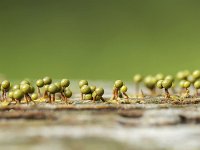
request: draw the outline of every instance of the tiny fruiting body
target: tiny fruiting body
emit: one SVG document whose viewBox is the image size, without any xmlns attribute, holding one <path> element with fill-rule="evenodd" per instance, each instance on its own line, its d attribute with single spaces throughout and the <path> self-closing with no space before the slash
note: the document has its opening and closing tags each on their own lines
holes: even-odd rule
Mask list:
<svg viewBox="0 0 200 150">
<path fill-rule="evenodd" d="M 126 93 L 128 89 L 126 85 L 123 85 L 120 89 L 120 90 L 127 100 L 129 97 Z"/>
<path fill-rule="evenodd" d="M 141 74 L 137 74 L 133 76 L 133 81 L 135 84 L 135 89 L 137 95 L 139 92 L 139 85 L 142 81 L 143 80 L 143 76 Z"/>
<path fill-rule="evenodd" d="M 43 78 L 44 85 L 50 85 L 52 83 L 52 79 L 49 77 L 47 76 Z"/>
<path fill-rule="evenodd" d="M 25 99 L 28 105 L 29 101 L 32 101 L 31 96 L 30 98 L 29 93 L 33 92 L 31 90 L 31 86 L 29 84 L 25 83 L 26 84 L 22 84 L 20 85 L 20 89 L 24 94 Z"/>
<path fill-rule="evenodd" d="M 163 80 L 159 80 L 156 85 L 159 89 L 162 89 L 163 88 L 162 84 Z"/>
<path fill-rule="evenodd" d="M 183 83 L 183 87 L 184 87 L 186 92 L 185 93 L 185 97 L 189 97 L 189 89 L 188 88 L 190 87 L 191 83 L 192 82 L 186 81 Z"/>
<path fill-rule="evenodd" d="M 55 94 L 58 90 L 58 87 L 54 84 L 50 84 L 48 87 L 48 92 L 50 93 L 49 96 L 49 101 L 50 103 L 55 102 Z M 53 95 L 53 98 L 51 98 L 51 95 Z"/>
<path fill-rule="evenodd" d="M 84 85 L 88 85 L 88 81 L 86 80 L 80 80 L 79 83 L 79 88 L 80 88 Z"/>
<path fill-rule="evenodd" d="M 155 89 L 155 88 L 157 81 L 155 78 L 156 77 L 151 76 L 147 76 L 146 78 L 145 76 L 144 82 L 145 86 L 151 91 L 151 95 L 155 95 L 156 94 Z"/>
<path fill-rule="evenodd" d="M 23 98 L 24 94 L 20 89 L 18 89 L 13 92 L 13 98 L 18 102 L 16 103 L 20 103 L 21 99 Z"/>
<path fill-rule="evenodd" d="M 200 89 L 200 80 L 198 80 L 194 82 L 194 86 L 196 90 L 196 96 L 198 96 L 198 89 Z"/>
<path fill-rule="evenodd" d="M 155 75 L 155 78 L 158 82 L 160 80 L 164 80 L 165 76 L 164 74 L 160 73 L 159 73 Z"/>
<path fill-rule="evenodd" d="M 8 80 L 4 80 L 1 84 L 2 96 L 3 100 L 7 99 L 6 98 L 6 92 L 9 90 L 10 86 L 10 82 Z"/>
<path fill-rule="evenodd" d="M 61 86 L 64 88 L 68 87 L 70 84 L 70 80 L 66 79 L 62 79 L 61 82 Z"/>
<path fill-rule="evenodd" d="M 36 82 L 36 84 L 38 91 L 39 96 L 41 96 L 40 87 L 41 89 L 44 85 L 44 81 L 42 79 L 38 79 Z"/>
<path fill-rule="evenodd" d="M 85 94 L 84 96 L 84 100 L 92 100 L 93 99 L 92 94 Z"/>
<path fill-rule="evenodd" d="M 162 86 L 165 90 L 165 98 L 170 98 L 170 95 L 168 89 L 172 87 L 172 80 L 168 79 L 166 79 L 162 81 Z"/>
<path fill-rule="evenodd" d="M 43 98 L 48 98 L 49 97 L 48 93 L 48 89 L 49 85 L 44 85 L 44 93 Z"/>
<path fill-rule="evenodd" d="M 94 96 L 94 101 L 97 100 L 99 99 L 96 97 L 101 97 L 99 98 L 103 101 L 105 101 L 103 97 L 102 97 L 104 93 L 104 89 L 100 87 L 98 88 L 96 88 L 94 92 L 95 92 L 96 96 Z"/>
<path fill-rule="evenodd" d="M 96 87 L 97 86 L 90 86 L 91 93 L 93 93 L 95 91 Z"/>
<path fill-rule="evenodd" d="M 31 96 L 32 101 L 33 100 L 37 100 L 38 98 L 38 94 L 37 93 L 33 93 Z"/>
<path fill-rule="evenodd" d="M 86 80 L 80 80 L 79 82 L 79 86 L 81 93 L 81 100 L 83 100 L 83 94 L 85 93 L 82 92 L 83 88 L 81 91 L 82 86 L 88 86 L 88 81 Z M 86 92 L 86 94 L 87 94 L 87 93 Z"/>
<path fill-rule="evenodd" d="M 197 70 L 193 71 L 192 75 L 196 80 L 200 78 L 200 70 Z"/>
<path fill-rule="evenodd" d="M 117 101 L 117 99 L 122 97 L 124 96 L 126 96 L 124 97 L 128 99 L 129 97 L 126 93 L 128 89 L 126 85 L 124 85 L 123 81 L 119 80 L 116 80 L 114 84 L 113 91 L 113 95 L 112 99 L 116 99 Z"/>
<path fill-rule="evenodd" d="M 22 84 L 26 84 L 30 85 L 30 82 L 27 80 L 23 80 L 19 83 L 22 85 Z"/>
<path fill-rule="evenodd" d="M 84 94 L 89 94 L 91 91 L 90 87 L 87 85 L 83 85 L 80 90 L 81 90 L 81 93 Z"/>
<path fill-rule="evenodd" d="M 119 89 L 123 86 L 123 82 L 120 80 L 116 80 L 114 84 L 114 86 L 118 89 Z"/>
</svg>

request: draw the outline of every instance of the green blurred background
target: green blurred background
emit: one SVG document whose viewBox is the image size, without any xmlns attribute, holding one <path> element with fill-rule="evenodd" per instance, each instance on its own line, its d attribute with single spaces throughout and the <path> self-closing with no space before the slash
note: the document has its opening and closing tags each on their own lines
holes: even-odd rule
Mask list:
<svg viewBox="0 0 200 150">
<path fill-rule="evenodd" d="M 78 79 L 82 78 L 89 79 L 100 79 L 107 80 L 121 78 L 119 79 L 131 80 L 133 74 L 139 72 L 143 74 L 154 74 L 158 72 L 169 73 L 174 73 L 178 70 L 183 69 L 188 69 L 192 70 L 200 67 L 200 0 L 70 0 L 0 0 L 0 62 L 1 73 L 3 73 L 9 78 L 15 79 L 30 78 L 36 78 L 48 75 L 54 78 L 63 78 Z"/>
</svg>

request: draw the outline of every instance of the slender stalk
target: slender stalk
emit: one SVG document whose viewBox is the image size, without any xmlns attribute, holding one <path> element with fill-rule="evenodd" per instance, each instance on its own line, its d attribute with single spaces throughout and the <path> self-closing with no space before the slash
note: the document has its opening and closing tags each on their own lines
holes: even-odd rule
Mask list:
<svg viewBox="0 0 200 150">
<path fill-rule="evenodd" d="M 165 98 L 168 98 L 166 99 L 170 98 L 170 95 L 168 89 L 165 89 Z"/>
<path fill-rule="evenodd" d="M 43 97 L 46 98 L 50 97 L 48 95 L 48 91 L 45 90 Z"/>
<path fill-rule="evenodd" d="M 53 99 L 52 99 L 54 103 L 55 101 L 55 94 L 53 94 Z"/>
<path fill-rule="evenodd" d="M 60 91 L 61 97 L 62 98 L 60 99 L 65 100 L 65 96 L 62 91 L 61 93 Z"/>
<path fill-rule="evenodd" d="M 105 101 L 105 100 L 102 96 L 101 99 L 104 103 Z"/>
<path fill-rule="evenodd" d="M 127 100 L 129 97 L 124 91 L 123 94 Z"/>
<path fill-rule="evenodd" d="M 51 102 L 51 94 L 48 95 L 49 101 L 50 104 Z"/>
<path fill-rule="evenodd" d="M 189 90 L 190 89 L 186 88 L 186 97 L 189 97 Z"/>
</svg>

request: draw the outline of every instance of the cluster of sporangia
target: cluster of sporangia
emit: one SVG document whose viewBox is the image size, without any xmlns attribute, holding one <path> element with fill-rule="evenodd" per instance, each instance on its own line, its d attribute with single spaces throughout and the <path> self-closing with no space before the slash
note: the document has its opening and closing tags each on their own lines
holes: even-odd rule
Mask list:
<svg viewBox="0 0 200 150">
<path fill-rule="evenodd" d="M 9 81 L 5 80 L 2 82 L 0 87 L 2 92 L 2 100 L 8 100 L 7 93 L 9 98 L 19 104 L 23 98 L 27 103 L 31 102 L 31 101 L 35 103 L 35 100 L 41 99 L 45 99 L 47 102 L 51 103 L 55 102 L 56 98 L 57 98 L 65 102 L 72 96 L 72 92 L 69 87 L 70 83 L 69 79 L 63 79 L 59 82 L 52 83 L 52 79 L 49 77 L 45 77 L 42 79 L 37 80 L 35 84 L 37 88 L 37 92 L 35 92 L 35 88 L 33 84 L 27 80 L 20 81 L 20 84 L 11 85 Z M 196 89 L 195 96 L 198 97 L 198 89 L 200 89 L 200 70 L 196 70 L 192 72 L 186 71 L 181 71 L 177 73 L 176 78 L 171 75 L 164 75 L 160 73 L 155 75 L 156 76 L 149 75 L 145 77 L 139 74 L 134 75 L 133 80 L 135 84 L 136 90 L 136 95 L 139 99 L 139 96 L 144 97 L 144 94 L 142 90 L 139 90 L 139 86 L 144 86 L 151 91 L 151 96 L 157 96 L 161 94 L 158 91 L 158 89 L 164 89 L 165 93 L 165 98 L 170 99 L 170 92 L 174 94 L 180 93 L 177 95 L 186 98 L 191 96 L 189 89 L 190 87 Z M 100 87 L 96 88 L 96 86 L 89 86 L 88 81 L 86 80 L 82 80 L 79 82 L 79 86 L 81 94 L 81 100 L 91 100 L 95 101 L 99 100 L 106 101 L 103 97 L 104 89 Z M 120 98 L 124 98 L 128 99 L 129 97 L 126 93 L 128 89 L 124 82 L 120 80 L 116 80 L 114 84 L 112 100 L 116 100 Z M 179 88 L 175 88 L 177 84 L 179 84 Z M 169 92 L 170 88 L 172 91 Z M 180 91 L 175 91 L 178 89 Z M 138 92 L 141 91 L 141 94 Z M 43 92 L 42 94 L 41 89 Z"/>
<path fill-rule="evenodd" d="M 2 98 L 3 102 L 5 100 L 7 100 L 7 94 L 8 92 L 8 96 L 11 100 L 17 102 L 15 103 L 20 103 L 23 98 L 26 102 L 26 103 L 33 102 L 39 98 L 43 98 L 48 100 L 47 102 L 51 103 L 55 102 L 56 95 L 57 93 L 61 100 L 65 101 L 72 96 L 72 93 L 70 89 L 69 90 L 70 81 L 67 79 L 63 79 L 59 82 L 52 83 L 52 79 L 49 77 L 45 77 L 45 78 L 37 80 L 36 83 L 37 89 L 38 89 L 36 94 L 35 91 L 34 85 L 30 84 L 32 83 L 27 80 L 24 80 L 20 82 L 20 84 L 11 85 L 9 81 L 8 80 L 4 80 L 1 84 Z M 42 96 L 41 92 L 41 90 L 42 88 L 44 92 Z"/>
<path fill-rule="evenodd" d="M 138 95 L 139 91 L 139 85 L 142 84 L 148 89 L 150 90 L 152 96 L 161 95 L 155 90 L 157 90 L 156 87 L 159 89 L 164 89 L 165 93 L 165 98 L 170 98 L 169 88 L 170 90 L 171 88 L 171 92 L 176 95 L 185 98 L 187 98 L 192 96 L 190 93 L 189 88 L 194 89 L 196 91 L 194 95 L 196 98 L 198 95 L 198 89 L 200 89 L 200 70 L 196 70 L 192 72 L 191 72 L 187 70 L 183 70 L 185 71 L 180 71 L 176 74 L 176 78 L 171 75 L 165 75 L 160 73 L 155 75 L 156 76 L 149 75 L 145 77 L 139 74 L 136 74 L 133 78 L 134 83 L 136 84 L 136 90 Z M 143 95 L 143 91 L 141 90 L 142 95 Z M 179 85 L 179 89 L 177 86 L 175 85 Z"/>
</svg>

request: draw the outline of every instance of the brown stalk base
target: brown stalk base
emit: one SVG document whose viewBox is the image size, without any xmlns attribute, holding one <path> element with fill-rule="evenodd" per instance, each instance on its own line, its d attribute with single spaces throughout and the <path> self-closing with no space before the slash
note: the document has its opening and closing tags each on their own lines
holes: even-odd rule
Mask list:
<svg viewBox="0 0 200 150">
<path fill-rule="evenodd" d="M 48 99 L 49 97 L 49 101 L 47 102 L 52 103 L 51 98 L 51 94 L 49 94 Z"/>
<path fill-rule="evenodd" d="M 170 95 L 168 89 L 165 89 L 165 98 L 168 99 L 170 98 Z"/>
<path fill-rule="evenodd" d="M 65 98 L 66 99 L 64 94 L 62 93 L 64 92 L 59 93 L 61 94 L 61 100 L 64 100 L 65 102 Z"/>
<path fill-rule="evenodd" d="M 123 94 L 127 100 L 129 97 L 124 91 Z"/>
<path fill-rule="evenodd" d="M 189 90 L 190 89 L 186 88 L 186 95 L 185 96 L 186 98 L 190 96 L 189 94 Z"/>
<path fill-rule="evenodd" d="M 52 97 L 53 104 L 55 101 L 55 94 L 53 94 L 53 99 Z"/>
<path fill-rule="evenodd" d="M 43 97 L 44 98 L 48 98 L 49 96 L 47 91 L 45 91 Z"/>
<path fill-rule="evenodd" d="M 102 96 L 101 99 L 104 103 L 105 101 L 105 100 Z"/>
</svg>

